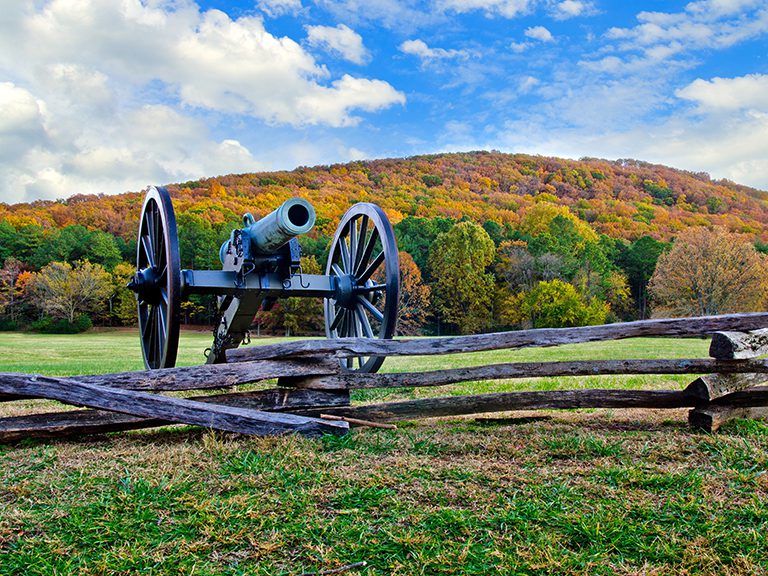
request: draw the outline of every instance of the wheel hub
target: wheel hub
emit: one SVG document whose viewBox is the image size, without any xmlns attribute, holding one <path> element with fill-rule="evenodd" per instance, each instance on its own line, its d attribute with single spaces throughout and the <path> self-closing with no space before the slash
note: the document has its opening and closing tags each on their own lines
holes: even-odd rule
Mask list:
<svg viewBox="0 0 768 576">
<path fill-rule="evenodd" d="M 160 301 L 162 296 L 160 288 L 161 284 L 160 276 L 156 267 L 150 267 L 137 271 L 127 286 L 128 288 L 136 293 L 140 301 L 150 304 L 157 305 Z"/>
<path fill-rule="evenodd" d="M 337 281 L 335 297 L 337 304 L 345 308 L 351 309 L 355 306 L 356 298 L 355 288 L 356 282 L 354 276 L 350 275 L 337 276 Z"/>
</svg>

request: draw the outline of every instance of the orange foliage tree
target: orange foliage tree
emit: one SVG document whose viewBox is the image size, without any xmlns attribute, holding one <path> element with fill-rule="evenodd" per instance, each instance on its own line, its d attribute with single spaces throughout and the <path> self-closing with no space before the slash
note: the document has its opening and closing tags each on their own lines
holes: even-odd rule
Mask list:
<svg viewBox="0 0 768 576">
<path fill-rule="evenodd" d="M 649 289 L 655 303 L 654 316 L 685 316 L 757 311 L 765 308 L 768 268 L 765 257 L 758 253 L 752 244 L 745 240 L 743 236 L 728 232 L 720 227 L 712 229 L 698 228 L 685 231 L 675 241 L 671 250 L 659 258 L 656 269 L 650 281 Z"/>
<path fill-rule="evenodd" d="M 397 330 L 400 335 L 419 335 L 426 320 L 430 303 L 431 290 L 422 280 L 421 272 L 409 253 L 401 251 L 399 253 L 401 287 L 400 288 L 400 303 L 398 317 Z"/>
</svg>

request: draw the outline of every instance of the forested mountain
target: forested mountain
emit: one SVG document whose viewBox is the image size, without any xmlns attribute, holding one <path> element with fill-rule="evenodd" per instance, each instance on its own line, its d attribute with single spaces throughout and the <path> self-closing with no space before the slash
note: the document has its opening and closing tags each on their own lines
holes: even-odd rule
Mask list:
<svg viewBox="0 0 768 576">
<path fill-rule="evenodd" d="M 545 200 L 565 206 L 599 233 L 632 241 L 646 235 L 666 241 L 688 226 L 720 225 L 731 231 L 752 234 L 760 241 L 768 241 L 768 193 L 724 180 L 714 181 L 705 173 L 693 173 L 634 160 L 609 161 L 596 159 L 568 160 L 537 156 L 491 152 L 474 152 L 355 162 L 330 166 L 302 167 L 292 171 L 231 175 L 169 185 L 177 214 L 187 213 L 206 220 L 215 227 L 227 222 L 236 222 L 245 211 L 258 217 L 267 213 L 291 196 L 302 196 L 314 203 L 318 214 L 318 233 L 332 234 L 341 215 L 353 202 L 372 201 L 384 207 L 394 224 L 408 216 L 427 217 L 468 218 L 480 224 L 490 220 L 501 225 L 518 226 L 522 216 L 538 201 Z M 70 199 L 10 205 L 0 203 L 0 219 L 18 228 L 32 223 L 47 228 L 79 224 L 129 240 L 134 236 L 143 194 L 129 193 L 112 196 L 73 195 Z"/>
<path fill-rule="evenodd" d="M 704 247 L 728 242 L 748 247 L 738 255 L 749 268 L 762 267 L 765 259 L 756 253 L 768 249 L 768 193 L 726 181 L 713 181 L 707 174 L 687 172 L 635 160 L 563 159 L 494 152 L 472 152 L 365 161 L 276 172 L 223 176 L 169 185 L 177 217 L 183 268 L 218 268 L 218 247 L 233 227 L 240 227 L 243 212 L 262 217 L 290 197 L 301 196 L 313 203 L 317 212 L 317 227 L 300 242 L 314 269 L 323 264 L 328 244 L 343 213 L 355 202 L 368 201 L 382 206 L 394 224 L 403 263 L 407 309 L 401 324 L 414 334 L 424 327 L 468 332 L 518 326 L 571 325 L 644 317 L 651 311 L 647 288 L 659 258 L 677 237 L 694 230 L 712 230 L 718 240 L 690 237 L 685 241 Z M 135 258 L 135 235 L 144 193 L 135 192 L 112 196 L 76 195 L 64 200 L 0 206 L 0 324 L 9 317 L 13 326 L 28 324 L 37 315 L 57 317 L 56 310 L 39 301 L 44 277 L 55 263 L 58 276 L 83 274 L 82 261 L 102 267 L 113 279 L 108 304 L 81 311 L 110 322 L 130 323 L 134 314 L 133 295 L 122 290 Z M 747 294 L 725 307 L 708 296 L 691 295 L 689 304 L 675 311 L 672 301 L 655 303 L 676 314 L 753 309 L 766 305 L 761 277 L 758 273 Z M 309 318 L 312 312 L 289 306 L 259 319 L 275 329 L 296 327 L 296 317 Z M 198 322 L 211 321 L 211 302 L 194 301 L 185 308 L 185 317 Z M 69 324 L 77 313 L 70 305 Z M 468 286 L 462 295 L 457 284 Z"/>
</svg>

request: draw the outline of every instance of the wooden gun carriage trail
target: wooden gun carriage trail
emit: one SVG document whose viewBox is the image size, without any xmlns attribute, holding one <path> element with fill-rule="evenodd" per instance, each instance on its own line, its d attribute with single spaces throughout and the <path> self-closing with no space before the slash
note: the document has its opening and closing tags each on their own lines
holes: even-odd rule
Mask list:
<svg viewBox="0 0 768 576">
<path fill-rule="evenodd" d="M 343 216 L 332 241 L 324 276 L 303 273 L 297 237 L 314 226 L 314 208 L 305 200 L 293 198 L 259 221 L 249 214 L 243 216 L 244 229 L 234 230 L 219 252 L 223 270 L 181 270 L 173 203 L 166 189 L 149 187 L 139 220 L 136 272 L 128 286 L 137 294 L 140 340 L 146 371 L 62 378 L 29 374 L 0 373 L 0 403 L 39 397 L 87 408 L 0 418 L 0 442 L 155 427 L 177 423 L 246 434 L 267 435 L 298 433 L 310 436 L 348 433 L 350 424 L 380 425 L 399 420 L 518 410 L 592 408 L 688 408 L 690 425 L 712 431 L 733 417 L 764 417 L 768 412 L 768 389 L 760 386 L 768 380 L 768 361 L 757 358 L 768 352 L 768 313 L 758 313 L 650 320 L 576 328 L 542 329 L 446 338 L 394 339 L 399 301 L 399 263 L 394 233 L 385 213 L 374 204 L 356 204 Z M 550 346 L 652 336 L 698 337 L 712 335 L 710 358 L 507 363 L 474 367 L 404 373 L 377 373 L 387 356 L 422 356 Z M 702 374 L 684 390 L 566 390 L 464 395 L 364 405 L 350 405 L 351 389 L 439 386 L 462 382 L 552 376 L 578 376 L 603 374 Z M 286 297 L 324 298 L 326 339 L 242 347 L 255 313 Z M 179 337 L 181 301 L 193 294 L 216 295 L 218 317 L 205 366 L 174 368 Z M 277 388 L 243 392 L 232 391 L 237 387 L 277 379 Z M 163 393 L 214 389 L 220 392 L 181 399 Z"/>
</svg>

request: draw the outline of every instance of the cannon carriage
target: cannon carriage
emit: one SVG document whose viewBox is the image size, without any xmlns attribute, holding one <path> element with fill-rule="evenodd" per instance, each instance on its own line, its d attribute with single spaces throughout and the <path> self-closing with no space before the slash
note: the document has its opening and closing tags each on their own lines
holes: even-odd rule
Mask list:
<svg viewBox="0 0 768 576">
<path fill-rule="evenodd" d="M 221 270 L 181 270 L 176 222 L 170 196 L 164 187 L 150 187 L 146 194 L 139 221 L 136 272 L 128 286 L 137 295 L 141 347 L 147 369 L 169 368 L 175 365 L 179 336 L 181 302 L 193 294 L 211 294 L 217 297 L 218 316 L 211 347 L 206 351 L 207 363 L 226 362 L 226 351 L 249 341 L 249 329 L 255 315 L 261 309 L 269 309 L 278 299 L 290 297 L 324 298 L 325 333 L 328 338 L 392 338 L 395 333 L 399 299 L 399 266 L 397 246 L 391 224 L 381 208 L 369 203 L 356 203 L 343 216 L 331 243 L 325 274 L 304 274 L 301 268 L 298 237 L 314 227 L 315 211 L 311 204 L 302 198 L 289 199 L 273 212 L 258 221 L 250 214 L 243 215 L 243 228 L 235 229 L 220 248 Z M 342 359 L 342 368 L 349 371 L 376 372 L 385 359 L 376 355 Z"/>
</svg>

